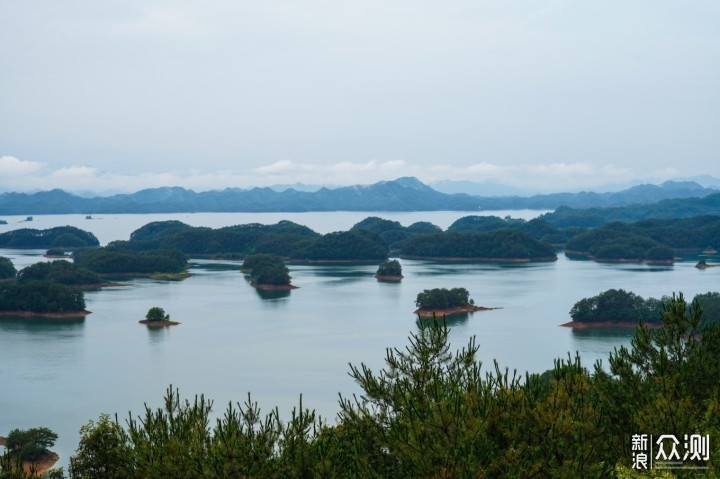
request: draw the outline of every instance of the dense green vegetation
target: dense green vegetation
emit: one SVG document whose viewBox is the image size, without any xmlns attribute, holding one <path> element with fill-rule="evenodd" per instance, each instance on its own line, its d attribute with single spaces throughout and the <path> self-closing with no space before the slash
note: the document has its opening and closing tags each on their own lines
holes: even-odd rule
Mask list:
<svg viewBox="0 0 720 479">
<path fill-rule="evenodd" d="M 281 221 L 273 225 L 251 224 L 231 226 L 217 229 L 202 227 L 193 227 L 178 221 L 152 222 L 133 232 L 129 241 L 113 241 L 109 246 L 130 250 L 178 249 L 187 255 L 202 256 L 221 256 L 230 257 L 261 253 L 273 254 L 288 257 L 321 236 L 309 228 L 289 221 Z"/>
<path fill-rule="evenodd" d="M 576 209 L 566 206 L 559 207 L 554 212 L 545 214 L 541 218 L 559 228 L 574 227 L 598 227 L 611 222 L 619 221 L 627 223 L 649 219 L 672 219 L 689 218 L 702 215 L 720 215 L 720 194 L 714 194 L 699 198 L 695 197 L 667 199 L 651 204 L 638 204 L 616 207 Z"/>
<path fill-rule="evenodd" d="M 390 260 L 380 265 L 376 273 L 376 276 L 401 277 L 402 275 L 402 266 L 398 260 Z"/>
<path fill-rule="evenodd" d="M 705 467 L 703 477 L 717 477 L 720 472 L 720 444 L 712 439 L 720 435 L 720 407 L 716 386 L 720 380 L 720 326 L 702 324 L 700 306 L 675 295 L 664 303 L 660 317 L 663 329 L 637 328 L 629 348 L 622 347 L 610 354 L 608 366 L 597 364 L 591 373 L 577 357 L 558 361 L 547 373 L 518 375 L 495 364 L 485 370 L 478 359 L 479 349 L 473 337 L 463 349 L 451 352 L 447 327 L 439 322 L 420 322 L 406 347 L 388 349 L 384 367 L 376 372 L 364 364 L 350 367 L 350 374 L 362 391 L 355 397 L 341 397 L 337 423 L 322 422 L 301 403 L 284 422 L 275 408 L 265 415 L 249 395 L 244 403 L 230 404 L 220 416 L 212 416 L 213 403 L 202 396 L 188 402 L 170 387 L 161 408 L 146 410 L 123 423 L 104 414 L 82 427 L 79 447 L 70 460 L 70 478 L 147 479 L 178 477 L 192 479 L 250 477 L 259 478 L 336 478 L 357 477 L 388 478 L 558 478 L 697 477 L 698 470 L 652 471 L 652 476 L 631 471 L 633 434 L 674 435 L 682 440 L 685 434 L 710 435 L 709 462 L 684 462 Z"/>
<path fill-rule="evenodd" d="M 52 281 L 68 285 L 82 286 L 85 285 L 97 285 L 103 282 L 99 275 L 74 263 L 64 260 L 60 260 L 49 262 L 39 262 L 22 269 L 17 276 L 18 281 L 22 282 L 33 281 Z"/>
<path fill-rule="evenodd" d="M 146 314 L 145 319 L 149 321 L 157 322 L 168 321 L 170 320 L 170 315 L 166 313 L 164 309 L 160 307 L 155 306 L 150 308 Z"/>
<path fill-rule="evenodd" d="M 435 288 L 430 290 L 424 290 L 417 295 L 415 304 L 419 309 L 428 310 L 441 310 L 474 305 L 474 301 L 469 296 L 468 290 L 464 288 L 454 288 L 450 289 L 442 288 Z"/>
<path fill-rule="evenodd" d="M 549 244 L 539 242 L 521 231 L 504 229 L 483 233 L 468 232 L 464 233 L 445 232 L 441 233 L 418 235 L 407 240 L 403 247 L 402 256 L 415 257 L 429 257 L 463 259 L 507 260 L 553 260 L 557 258 L 553 248 Z"/>
<path fill-rule="evenodd" d="M 50 281 L 15 281 L 11 282 L 0 283 L 0 311 L 20 311 L 40 313 L 67 313 L 80 312 L 85 309 L 85 303 L 83 293 L 77 288 Z"/>
<path fill-rule="evenodd" d="M 54 445 L 58 437 L 56 433 L 45 427 L 39 427 L 26 430 L 13 429 L 7 436 L 6 448 L 13 454 L 17 454 L 22 461 L 30 460 L 31 461 L 36 460 L 48 452 L 48 449 Z"/>
<path fill-rule="evenodd" d="M 26 228 L 10 231 L 0 234 L 0 248 L 46 249 L 60 247 L 70 249 L 98 246 L 100 241 L 91 233 L 72 226 L 64 226 L 43 230 L 32 229 Z"/>
<path fill-rule="evenodd" d="M 264 285 L 281 286 L 290 284 L 289 270 L 285 265 L 282 259 L 278 256 L 266 254 L 258 254 L 247 256 L 243 263 L 242 270 L 250 272 L 251 282 L 256 285 Z"/>
<path fill-rule="evenodd" d="M 439 227 L 428 222 L 418 222 L 406 227 L 402 226 L 399 222 L 384 219 L 377 217 L 368 217 L 353 226 L 350 231 L 364 230 L 377 234 L 386 244 L 391 250 L 399 250 L 407 239 L 417 234 L 438 232 L 443 231 Z"/>
<path fill-rule="evenodd" d="M 5 257 L 0 257 L 0 280 L 5 279 L 11 279 L 15 277 L 17 273 L 17 271 L 13 264 L 11 260 Z"/>
<path fill-rule="evenodd" d="M 622 223 L 612 223 L 602 227 L 584 232 L 570 239 L 565 246 L 567 254 L 582 254 L 598 260 L 618 260 L 623 259 L 641 261 L 674 261 L 674 252 L 672 248 L 661 244 L 647 236 L 638 234 L 629 226 Z"/>
<path fill-rule="evenodd" d="M 570 315 L 574 321 L 589 323 L 611 323 L 626 322 L 635 323 L 640 322 L 659 323 L 663 306 L 671 298 L 665 297 L 660 299 L 654 298 L 645 299 L 631 292 L 620 289 L 611 289 L 594 296 L 580 300 L 571 308 Z M 704 321 L 708 323 L 720 323 L 720 292 L 709 292 L 696 295 L 693 299 L 693 304 L 697 304 L 703 311 Z"/>
<path fill-rule="evenodd" d="M 378 235 L 366 230 L 355 230 L 353 231 L 334 232 L 322 236 L 303 249 L 295 253 L 292 258 L 298 260 L 312 260 L 321 261 L 325 260 L 336 261 L 350 261 L 354 260 L 369 261 L 383 260 L 388 258 L 388 248 Z"/>
<path fill-rule="evenodd" d="M 74 259 L 76 265 L 99 274 L 145 274 L 168 273 L 181 273 L 187 268 L 187 260 L 182 252 L 175 250 L 130 251 L 108 246 L 109 247 L 81 249 L 75 252 Z"/>
<path fill-rule="evenodd" d="M 663 301 L 653 298 L 644 299 L 634 293 L 619 289 L 611 289 L 595 296 L 578 301 L 571 309 L 570 315 L 574 321 L 589 323 L 606 322 L 616 323 L 621 322 L 659 322 Z"/>
</svg>

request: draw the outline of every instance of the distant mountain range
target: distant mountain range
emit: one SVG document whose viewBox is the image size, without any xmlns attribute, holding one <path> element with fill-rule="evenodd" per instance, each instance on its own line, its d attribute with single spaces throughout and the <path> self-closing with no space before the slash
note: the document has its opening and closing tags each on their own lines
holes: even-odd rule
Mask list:
<svg viewBox="0 0 720 479">
<path fill-rule="evenodd" d="M 315 211 L 435 211 L 439 210 L 464 211 L 518 209 L 542 209 L 553 210 L 561 206 L 576 208 L 622 206 L 634 204 L 648 204 L 671 198 L 703 197 L 720 192 L 716 189 L 704 187 L 694 181 L 671 181 L 658 185 L 639 185 L 619 192 L 603 193 L 589 192 L 552 194 L 528 196 L 502 196 L 487 197 L 458 193 L 451 194 L 439 192 L 412 177 L 405 177 L 390 181 L 383 181 L 370 185 L 358 185 L 331 189 L 323 187 L 316 191 L 300 191 L 290 188 L 280 191 L 270 188 L 239 189 L 235 188 L 203 192 L 196 192 L 179 187 L 166 187 L 142 190 L 132 194 L 119 194 L 102 197 L 78 196 L 59 189 L 34 193 L 0 193 L 0 215 L 135 213 L 213 212 L 292 212 Z"/>
</svg>

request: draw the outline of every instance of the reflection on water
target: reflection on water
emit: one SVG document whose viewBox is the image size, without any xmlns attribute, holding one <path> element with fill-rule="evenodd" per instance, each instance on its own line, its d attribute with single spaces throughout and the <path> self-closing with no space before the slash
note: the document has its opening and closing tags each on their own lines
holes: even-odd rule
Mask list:
<svg viewBox="0 0 720 479">
<path fill-rule="evenodd" d="M 291 290 L 265 290 L 257 288 L 254 288 L 257 294 L 261 299 L 266 300 L 277 300 L 291 296 Z"/>
<path fill-rule="evenodd" d="M 170 330 L 173 327 L 180 327 L 178 326 L 170 326 L 166 327 L 146 327 L 148 333 L 148 337 L 151 344 L 157 344 L 161 342 L 170 335 Z"/>
<path fill-rule="evenodd" d="M 75 336 L 79 336 L 82 332 L 85 322 L 85 317 L 65 318 L 23 317 L 0 316 L 0 331 L 7 333 L 15 333 L 20 332 L 26 334 L 44 335 L 51 332 L 54 335 Z"/>
</svg>

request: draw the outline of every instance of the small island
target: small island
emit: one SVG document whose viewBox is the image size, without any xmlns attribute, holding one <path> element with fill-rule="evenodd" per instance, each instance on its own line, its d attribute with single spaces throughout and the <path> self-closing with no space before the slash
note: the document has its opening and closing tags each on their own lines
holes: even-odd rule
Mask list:
<svg viewBox="0 0 720 479">
<path fill-rule="evenodd" d="M 63 226 L 42 230 L 24 228 L 11 231 L 0 234 L 0 248 L 35 249 L 64 248 L 71 250 L 79 248 L 98 246 L 100 242 L 95 235 L 91 233 L 72 226 Z"/>
<path fill-rule="evenodd" d="M 258 289 L 268 291 L 285 291 L 299 288 L 289 283 L 290 279 L 289 271 L 280 257 L 275 255 L 267 254 L 257 254 L 246 257 L 242 266 L 242 271 L 250 274 L 250 281 L 252 286 Z"/>
<path fill-rule="evenodd" d="M 402 274 L 402 268 L 400 262 L 396 260 L 390 260 L 380 265 L 375 275 L 378 281 L 389 282 L 397 282 L 401 281 L 404 277 Z"/>
<path fill-rule="evenodd" d="M 42 477 L 59 461 L 59 455 L 49 450 L 55 443 L 58 437 L 56 433 L 45 427 L 39 427 L 26 430 L 14 429 L 5 437 L 0 436 L 0 445 L 7 449 L 6 455 L 10 469 L 6 472 L 10 474 L 6 477 L 20 477 L 12 474 L 15 467 L 21 467 L 23 471 L 22 477 Z"/>
<path fill-rule="evenodd" d="M 84 272 L 67 262 L 53 262 L 57 263 L 68 263 L 64 265 L 56 265 L 48 263 L 38 263 L 27 267 L 18 272 L 10 260 L 0 256 L 0 316 L 35 317 L 65 318 L 72 317 L 82 317 L 91 313 L 85 309 L 84 293 L 79 289 L 74 281 L 83 282 L 87 277 Z"/>
<path fill-rule="evenodd" d="M 695 266 L 697 268 L 702 270 L 715 267 L 720 267 L 720 264 L 709 264 L 703 259 L 698 262 Z"/>
<path fill-rule="evenodd" d="M 619 289 L 610 289 L 595 296 L 580 300 L 572 307 L 570 314 L 572 321 L 559 325 L 576 329 L 605 328 L 613 327 L 636 328 L 642 321 L 647 327 L 654 328 L 661 327 L 665 306 L 672 298 L 665 296 L 659 299 L 650 297 L 646 299 L 634 293 Z M 702 294 L 697 294 L 693 299 L 703 311 L 703 318 L 706 323 L 720 323 L 720 292 L 709 292 Z"/>
<path fill-rule="evenodd" d="M 150 327 L 164 327 L 178 325 L 181 323 L 174 321 L 170 321 L 170 315 L 165 312 L 163 308 L 159 307 L 151 307 L 146 314 L 145 319 L 139 321 L 140 324 L 144 324 Z"/>
<path fill-rule="evenodd" d="M 450 289 L 442 288 L 437 288 L 430 290 L 425 290 L 417 295 L 416 304 L 418 308 L 415 312 L 420 318 L 433 318 L 437 317 L 448 316 L 459 313 L 467 313 L 497 309 L 495 308 L 476 306 L 473 299 L 470 298 L 468 290 L 464 288 L 454 288 Z"/>
</svg>

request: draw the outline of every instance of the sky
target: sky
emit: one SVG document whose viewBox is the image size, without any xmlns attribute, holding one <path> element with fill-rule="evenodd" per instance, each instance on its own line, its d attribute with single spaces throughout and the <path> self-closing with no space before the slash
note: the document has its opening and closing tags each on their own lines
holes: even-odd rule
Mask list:
<svg viewBox="0 0 720 479">
<path fill-rule="evenodd" d="M 197 191 L 294 183 L 333 185 L 364 184 L 410 175 L 430 184 L 443 180 L 491 182 L 539 192 L 572 191 L 698 175 L 720 175 L 720 2 L 685 0 L 504 0 L 171 0 L 0 0 L 0 191 L 22 191 L 57 188 L 78 191 L 129 191 L 158 186 L 183 186 Z"/>
</svg>

